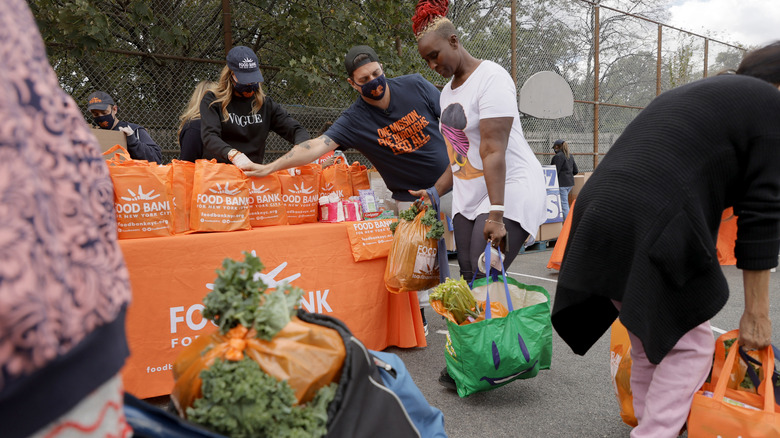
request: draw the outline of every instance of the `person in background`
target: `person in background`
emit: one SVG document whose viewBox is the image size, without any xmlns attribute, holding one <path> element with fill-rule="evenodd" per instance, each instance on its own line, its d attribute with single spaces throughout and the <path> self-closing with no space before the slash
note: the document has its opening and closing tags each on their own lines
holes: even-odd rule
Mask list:
<svg viewBox="0 0 780 438">
<path fill-rule="evenodd" d="M 576 162 L 574 158 L 569 151 L 567 142 L 560 139 L 554 142 L 553 149 L 555 153 L 551 161 L 551 165 L 555 165 L 557 170 L 561 206 L 564 222 L 569 212 L 569 204 L 568 200 L 570 191 L 574 185 L 574 175 L 579 173 Z"/>
<path fill-rule="evenodd" d="M 27 2 L 20 0 L 7 0 L 0 9 L 0 52 L 15 68 L 0 68 L 0 80 L 6 93 L 0 108 L 0 168 L 0 196 L 2 200 L 0 211 L 0 322 L 0 434 L 3 438 L 42 437 L 129 437 L 133 433 L 123 414 L 123 388 L 120 370 L 129 354 L 125 333 L 125 314 L 131 295 L 129 276 L 118 241 L 111 179 L 97 143 L 76 102 L 60 88 L 58 79 L 47 60 L 44 44 Z"/>
<path fill-rule="evenodd" d="M 201 81 L 196 86 L 183 112 L 180 117 L 180 123 L 178 131 L 178 138 L 180 149 L 180 160 L 193 162 L 203 156 L 203 144 L 201 136 L 201 126 L 200 103 L 206 92 L 214 89 L 217 82 L 209 81 Z"/>
<path fill-rule="evenodd" d="M 744 309 L 739 326 L 739 344 L 751 350 L 770 345 L 769 290 L 770 269 L 777 266 L 780 247 L 780 48 L 780 41 L 747 54 L 734 75 L 713 76 L 674 88 L 659 95 L 627 126 L 577 197 L 577 209 L 572 211 L 571 229 L 561 267 L 552 314 L 553 327 L 574 352 L 583 356 L 604 334 L 618 316 L 628 331 L 632 349 L 631 389 L 638 426 L 632 430 L 631 437 L 676 437 L 684 426 L 694 395 L 710 373 L 715 343 L 710 321 L 726 304 L 730 294 L 717 257 L 717 237 L 723 210 L 732 206 L 737 217 L 738 233 L 734 251 L 739 269 L 743 270 Z"/>
<path fill-rule="evenodd" d="M 226 58 L 227 64 L 222 70 L 216 88 L 206 92 L 200 103 L 201 127 L 201 135 L 203 143 L 203 154 L 200 158 L 217 160 L 222 163 L 232 163 L 242 169 L 251 169 L 254 163 L 263 163 L 267 137 L 272 130 L 290 143 L 297 144 L 310 138 L 309 133 L 278 104 L 265 94 L 261 85 L 264 79 L 259 69 L 259 61 L 254 51 L 244 45 L 231 48 Z"/>
<path fill-rule="evenodd" d="M 452 210 L 455 243 L 458 250 L 458 263 L 461 275 L 470 281 L 478 270 L 478 259 L 485 249 L 486 241 L 505 252 L 504 265 L 509 267 L 530 235 L 534 236 L 546 217 L 546 191 L 542 167 L 523 136 L 516 99 L 515 84 L 508 72 L 496 63 L 475 58 L 462 46 L 453 23 L 447 17 L 448 1 L 418 2 L 415 16 L 411 19 L 419 53 L 431 69 L 450 81 L 442 89 L 440 100 L 441 114 L 440 128 L 446 139 L 451 161 L 432 186 L 439 194 L 452 190 Z M 455 390 L 455 383 L 444 368 L 438 381 L 447 387 Z M 410 191 L 413 196 L 424 196 L 425 190 Z"/>
<path fill-rule="evenodd" d="M 87 109 L 92 115 L 95 124 L 101 129 L 120 131 L 126 135 L 127 149 L 132 159 L 145 160 L 162 164 L 162 157 L 161 148 L 153 140 L 145 128 L 137 124 L 121 121 L 117 118 L 118 106 L 110 95 L 102 91 L 95 91 L 88 96 L 88 104 Z"/>
<path fill-rule="evenodd" d="M 348 83 L 360 96 L 320 137 L 297 145 L 281 158 L 267 165 L 255 165 L 245 173 L 254 176 L 263 176 L 272 172 L 306 164 L 331 151 L 353 148 L 361 152 L 381 175 L 396 202 L 398 211 L 408 209 L 417 198 L 408 191 L 420 187 L 430 187 L 447 167 L 448 160 L 446 143 L 439 130 L 439 90 L 419 74 L 408 75 L 387 79 L 377 54 L 371 47 L 360 45 L 351 48 L 345 56 L 345 66 Z M 418 299 L 421 304 L 428 301 L 427 291 L 418 291 Z M 426 332 L 427 322 L 421 307 Z"/>
</svg>

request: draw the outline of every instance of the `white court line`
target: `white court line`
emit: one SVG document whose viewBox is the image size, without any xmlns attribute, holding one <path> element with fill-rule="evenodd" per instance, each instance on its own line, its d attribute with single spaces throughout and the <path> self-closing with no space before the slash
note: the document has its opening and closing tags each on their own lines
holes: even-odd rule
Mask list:
<svg viewBox="0 0 780 438">
<path fill-rule="evenodd" d="M 552 279 L 524 274 L 507 271 L 507 274 L 514 276 L 519 276 L 531 278 L 546 281 L 557 283 L 559 281 Z M 721 329 L 713 326 L 711 326 L 712 331 L 717 332 L 715 333 L 721 334 L 726 333 L 726 330 Z M 454 267 L 458 267 L 458 264 L 449 263 L 449 265 Z M 437 333 L 446 334 L 448 331 L 437 331 Z"/>
</svg>

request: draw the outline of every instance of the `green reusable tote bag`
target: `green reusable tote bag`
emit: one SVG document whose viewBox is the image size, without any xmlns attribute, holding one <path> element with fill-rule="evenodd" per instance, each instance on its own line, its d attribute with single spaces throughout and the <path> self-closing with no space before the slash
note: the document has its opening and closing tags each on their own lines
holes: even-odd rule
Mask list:
<svg viewBox="0 0 780 438">
<path fill-rule="evenodd" d="M 487 300 L 486 320 L 460 326 L 447 320 L 449 330 L 445 357 L 449 374 L 456 381 L 458 396 L 464 397 L 477 392 L 491 390 L 518 379 L 526 379 L 536 376 L 540 369 L 550 369 L 552 354 L 552 327 L 550 317 L 550 296 L 543 287 L 522 284 L 507 276 L 503 267 L 501 275 L 494 274 L 472 283 L 472 292 L 477 300 Z M 490 299 L 502 301 L 510 313 L 504 318 L 490 318 Z M 489 243 L 486 253 L 485 266 L 490 266 Z M 502 297 L 498 297 L 500 289 Z"/>
</svg>

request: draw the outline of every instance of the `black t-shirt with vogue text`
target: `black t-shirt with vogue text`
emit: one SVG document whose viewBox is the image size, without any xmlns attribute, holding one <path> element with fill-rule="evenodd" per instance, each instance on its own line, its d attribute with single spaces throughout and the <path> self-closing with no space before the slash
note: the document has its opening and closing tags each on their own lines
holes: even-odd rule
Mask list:
<svg viewBox="0 0 780 438">
<path fill-rule="evenodd" d="M 231 102 L 227 105 L 228 115 L 227 120 L 223 120 L 221 104 L 211 105 L 215 98 L 213 92 L 207 92 L 200 103 L 201 125 L 201 135 L 203 143 L 203 154 L 201 158 L 208 159 L 216 158 L 218 162 L 228 163 L 227 154 L 233 148 L 243 152 L 251 160 L 256 163 L 263 163 L 266 141 L 270 131 L 275 132 L 292 144 L 297 144 L 311 138 L 309 133 L 293 118 L 286 111 L 283 107 L 272 100 L 269 96 L 265 96 L 263 105 L 257 113 L 252 114 L 252 103 L 255 99 L 233 96 Z"/>
</svg>

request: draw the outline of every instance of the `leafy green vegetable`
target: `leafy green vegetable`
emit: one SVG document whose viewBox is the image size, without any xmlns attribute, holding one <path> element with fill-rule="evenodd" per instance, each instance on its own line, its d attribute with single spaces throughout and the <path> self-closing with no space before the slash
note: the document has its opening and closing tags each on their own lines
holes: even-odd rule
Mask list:
<svg viewBox="0 0 780 438">
<path fill-rule="evenodd" d="M 455 319 L 458 324 L 462 324 L 470 316 L 476 319 L 479 315 L 479 309 L 477 309 L 476 302 L 467 282 L 461 276 L 460 279 L 447 278 L 445 282 L 438 285 L 430 292 L 429 299 L 441 301 L 445 309 L 449 311 Z"/>
<path fill-rule="evenodd" d="M 205 308 L 202 313 L 204 317 L 215 321 L 223 335 L 239 324 L 256 330 L 258 338 L 269 340 L 289 322 L 303 293 L 302 289 L 285 285 L 266 293 L 267 286 L 261 281 L 260 274 L 264 266 L 257 257 L 244 251 L 245 261 L 223 260 L 223 270 L 217 270 L 217 277 L 212 291 L 203 300 Z"/>
<path fill-rule="evenodd" d="M 246 438 L 262 436 L 275 437 L 320 437 L 326 435 L 327 409 L 334 396 L 338 385 L 334 383 L 319 390 L 312 401 L 305 405 L 293 406 L 296 401 L 294 392 L 286 381 L 278 381 L 264 372 L 255 361 L 246 358 L 237 362 L 217 360 L 207 369 L 201 372 L 203 397 L 196 400 L 191 408 L 187 408 L 187 415 L 189 419 L 219 433 L 235 438 Z"/>
<path fill-rule="evenodd" d="M 444 232 L 444 227 L 442 222 L 439 218 L 435 211 L 431 206 L 426 211 L 421 220 L 421 223 L 426 226 L 430 226 L 431 227 L 427 233 L 426 232 L 426 237 L 430 239 L 439 240 L 443 236 Z"/>
<path fill-rule="evenodd" d="M 431 205 L 428 205 L 426 210 L 420 222 L 427 227 L 430 227 L 426 234 L 426 238 L 437 240 L 443 237 L 444 231 L 444 226 L 442 222 Z M 399 212 L 399 221 L 390 224 L 390 231 L 394 234 L 400 220 L 404 220 L 409 222 L 413 221 L 423 208 L 424 204 L 419 200 L 411 205 L 408 209 Z"/>
</svg>

